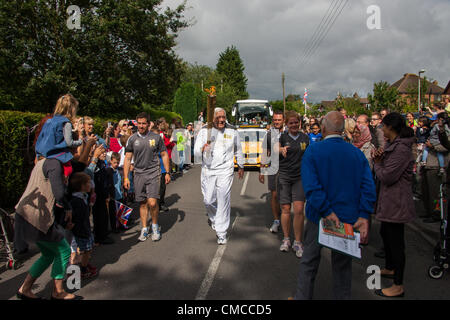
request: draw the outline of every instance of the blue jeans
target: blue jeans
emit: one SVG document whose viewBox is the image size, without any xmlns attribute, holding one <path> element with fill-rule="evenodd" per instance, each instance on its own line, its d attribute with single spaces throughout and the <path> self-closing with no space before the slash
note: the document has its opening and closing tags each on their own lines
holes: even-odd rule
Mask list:
<svg viewBox="0 0 450 320">
<path fill-rule="evenodd" d="M 179 160 L 179 171 L 182 171 L 183 169 L 185 160 L 184 155 L 184 150 L 178 150 Z"/>
<path fill-rule="evenodd" d="M 436 152 L 440 168 L 445 168 L 445 159 L 444 154 L 440 152 Z M 429 151 L 428 147 L 425 147 L 422 157 L 422 161 L 425 162 L 427 161 L 427 156 L 428 158 Z"/>
</svg>

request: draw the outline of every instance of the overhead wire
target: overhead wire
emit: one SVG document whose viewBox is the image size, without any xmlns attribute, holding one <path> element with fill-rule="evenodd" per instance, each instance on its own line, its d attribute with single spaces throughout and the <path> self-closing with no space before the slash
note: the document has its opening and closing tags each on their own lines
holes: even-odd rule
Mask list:
<svg viewBox="0 0 450 320">
<path fill-rule="evenodd" d="M 302 57 L 300 61 L 300 65 L 302 65 L 307 57 L 308 57 L 312 49 L 315 45 L 316 44 L 318 39 L 323 33 L 323 31 L 328 24 L 331 19 L 330 19 L 334 14 L 337 10 L 336 11 L 336 6 L 341 0 L 333 0 L 328 9 L 317 28 L 315 33 L 308 43 L 306 47 L 305 53 Z"/>
<path fill-rule="evenodd" d="M 331 23 L 328 27 L 325 32 L 315 46 L 311 51 L 309 55 L 306 59 L 304 63 L 304 67 L 305 66 L 309 63 L 311 57 L 316 54 L 317 51 L 320 46 L 339 17 L 341 15 L 344 8 L 347 5 L 348 1 L 349 0 L 345 0 L 345 1 L 341 7 L 340 8 L 339 12 L 334 17 Z"/>
<path fill-rule="evenodd" d="M 304 48 L 302 55 L 300 58 L 300 62 L 302 62 L 310 48 L 310 47 L 315 40 L 317 35 L 318 35 L 318 31 L 322 29 L 324 20 L 327 18 L 328 18 L 328 14 L 335 1 L 339 1 L 337 0 L 333 0 L 328 8 L 321 21 L 317 26 L 313 34 L 309 40 Z"/>
</svg>

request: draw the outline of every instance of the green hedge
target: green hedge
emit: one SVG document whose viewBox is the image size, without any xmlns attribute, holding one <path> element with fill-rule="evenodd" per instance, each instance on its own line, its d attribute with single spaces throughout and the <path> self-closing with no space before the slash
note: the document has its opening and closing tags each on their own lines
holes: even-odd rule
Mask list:
<svg viewBox="0 0 450 320">
<path fill-rule="evenodd" d="M 27 128 L 31 128 L 43 118 L 44 114 L 34 113 L 27 113 L 12 111 L 0 111 L 0 175 L 1 179 L 0 188 L 0 207 L 5 208 L 10 208 L 15 206 L 26 186 L 33 164 L 34 154 L 33 150 L 27 152 L 27 143 L 28 139 Z M 34 134 L 30 134 L 29 144 L 31 150 L 34 138 Z"/>
<path fill-rule="evenodd" d="M 34 132 L 29 135 L 27 130 L 38 124 L 45 114 L 41 113 L 36 113 L 0 110 L 0 176 L 1 180 L 0 185 L 0 207 L 5 208 L 13 208 L 17 203 L 26 187 L 31 171 L 34 165 L 34 157 L 35 155 L 33 146 Z M 144 110 L 150 113 L 151 119 L 156 119 L 164 116 L 168 122 L 177 117 L 182 118 L 177 114 L 169 111 L 153 110 L 148 108 L 148 106 L 144 106 Z M 99 118 L 93 117 L 94 121 L 94 130 L 98 135 L 102 136 L 106 127 L 108 122 L 117 122 L 121 119 L 109 118 Z"/>
</svg>

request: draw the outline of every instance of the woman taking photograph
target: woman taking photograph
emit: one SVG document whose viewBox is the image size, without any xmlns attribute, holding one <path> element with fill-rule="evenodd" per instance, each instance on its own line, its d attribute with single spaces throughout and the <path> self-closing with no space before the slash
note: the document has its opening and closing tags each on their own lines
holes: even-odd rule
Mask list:
<svg viewBox="0 0 450 320">
<path fill-rule="evenodd" d="M 375 174 L 380 182 L 380 188 L 376 211 L 376 217 L 381 223 L 380 233 L 383 240 L 385 251 L 385 268 L 381 270 L 381 277 L 392 278 L 394 282 L 391 287 L 374 291 L 376 294 L 385 297 L 404 297 L 403 279 L 405 264 L 404 225 L 415 218 L 415 209 L 412 190 L 412 177 L 414 161 L 411 148 L 415 139 L 413 129 L 407 126 L 404 118 L 398 113 L 390 113 L 382 120 L 384 136 L 388 139 L 384 151 L 380 149 L 373 153 Z"/>
<path fill-rule="evenodd" d="M 287 111 L 285 121 L 288 131 L 281 134 L 279 141 L 279 150 L 280 156 L 278 180 L 278 196 L 282 211 L 281 218 L 281 224 L 284 236 L 282 243 L 280 247 L 280 251 L 287 252 L 291 246 L 290 238 L 291 222 L 291 206 L 293 206 L 294 215 L 293 226 L 295 239 L 292 248 L 298 258 L 302 257 L 303 251 L 302 238 L 304 222 L 304 217 L 305 195 L 303 189 L 301 178 L 301 160 L 305 151 L 309 144 L 309 137 L 300 131 L 301 120 L 299 115 L 293 111 Z"/>
</svg>

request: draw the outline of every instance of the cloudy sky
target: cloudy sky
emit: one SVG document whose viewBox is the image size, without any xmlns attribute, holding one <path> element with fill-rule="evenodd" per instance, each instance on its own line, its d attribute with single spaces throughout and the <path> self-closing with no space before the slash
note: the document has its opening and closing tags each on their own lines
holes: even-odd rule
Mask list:
<svg viewBox="0 0 450 320">
<path fill-rule="evenodd" d="M 182 31 L 179 36 L 176 51 L 186 61 L 215 67 L 220 53 L 233 44 L 237 47 L 244 62 L 250 97 L 270 100 L 282 98 L 281 75 L 284 71 L 286 78 L 286 93 L 303 94 L 305 87 L 309 92 L 309 101 L 318 102 L 322 100 L 334 99 L 338 91 L 347 96 L 356 92 L 364 98 L 372 91 L 374 83 L 382 80 L 392 83 L 398 80 L 406 73 L 416 73 L 424 67 L 427 77 L 437 81 L 440 86 L 445 88 L 450 79 L 450 0 L 314 0 L 187 0 L 189 9 L 185 12 L 186 18 L 192 19 L 194 25 Z M 372 15 L 366 12 L 371 4 L 380 7 L 381 30 L 368 30 L 367 21 Z M 306 64 L 303 58 L 316 30 L 321 31 L 317 35 L 326 35 L 317 50 L 312 50 Z M 164 0 L 162 6 L 177 7 L 183 0 Z M 322 21 L 322 28 L 317 29 Z"/>
</svg>

